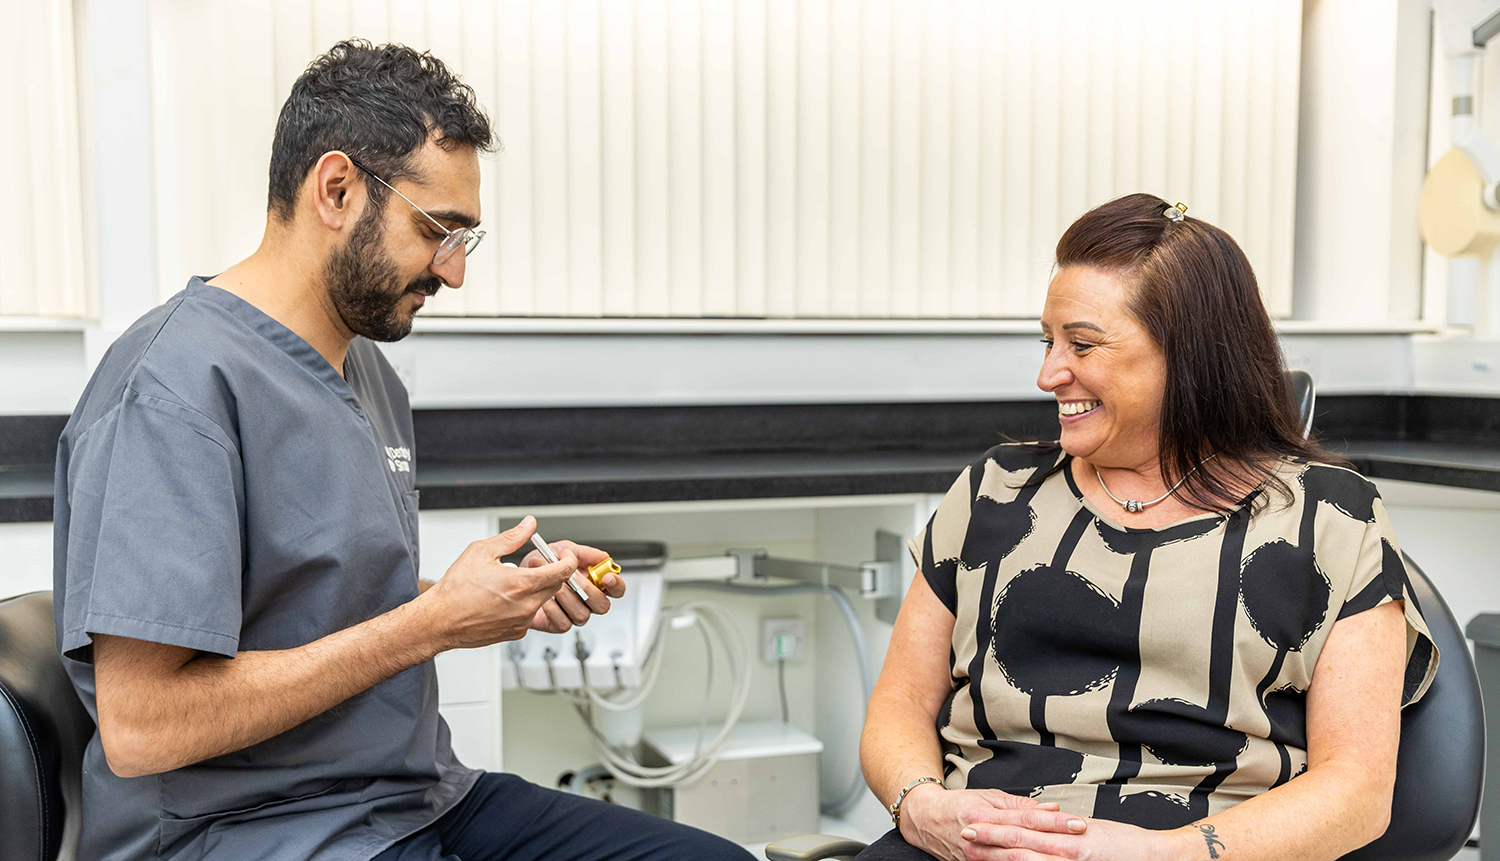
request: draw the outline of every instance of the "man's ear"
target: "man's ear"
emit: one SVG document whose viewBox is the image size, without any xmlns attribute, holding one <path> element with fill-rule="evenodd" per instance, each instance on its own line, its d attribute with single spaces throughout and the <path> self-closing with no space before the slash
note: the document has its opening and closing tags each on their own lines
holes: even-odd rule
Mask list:
<svg viewBox="0 0 1500 861">
<path fill-rule="evenodd" d="M 310 172 L 312 201 L 314 210 L 325 227 L 334 231 L 341 230 L 355 210 L 354 201 L 365 194 L 357 178 L 358 170 L 347 155 L 340 151 L 330 151 L 320 157 Z"/>
</svg>

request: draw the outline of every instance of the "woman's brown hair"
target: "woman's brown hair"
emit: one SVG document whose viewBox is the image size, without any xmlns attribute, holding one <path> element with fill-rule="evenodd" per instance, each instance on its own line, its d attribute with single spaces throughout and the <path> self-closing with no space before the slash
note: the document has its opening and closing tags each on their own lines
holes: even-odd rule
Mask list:
<svg viewBox="0 0 1500 861">
<path fill-rule="evenodd" d="M 1303 435 L 1291 397 L 1281 349 L 1248 260 L 1236 242 L 1222 230 L 1195 217 L 1167 218 L 1168 202 L 1154 195 L 1138 193 L 1121 197 L 1090 210 L 1071 225 L 1056 245 L 1056 267 L 1082 266 L 1115 273 L 1130 287 L 1126 306 L 1165 354 L 1166 378 L 1159 430 L 1160 476 L 1169 486 L 1185 475 L 1189 477 L 1174 495 L 1190 506 L 1213 511 L 1269 479 L 1284 496 L 1288 490 L 1273 474 L 1274 459 L 1283 456 L 1344 465 L 1348 464 Z"/>
</svg>

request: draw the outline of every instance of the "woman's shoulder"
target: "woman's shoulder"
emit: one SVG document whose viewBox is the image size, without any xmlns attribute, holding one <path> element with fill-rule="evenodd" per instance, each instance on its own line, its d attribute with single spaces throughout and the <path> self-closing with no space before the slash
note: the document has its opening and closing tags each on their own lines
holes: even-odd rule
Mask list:
<svg viewBox="0 0 1500 861">
<path fill-rule="evenodd" d="M 1309 499 L 1328 504 L 1357 521 L 1370 522 L 1374 521 L 1374 506 L 1380 495 L 1377 486 L 1363 475 L 1346 466 L 1283 456 L 1278 462 L 1276 473 L 1287 485 L 1294 498 L 1301 500 Z"/>
<path fill-rule="evenodd" d="M 1056 442 L 1007 442 L 992 447 L 970 465 L 972 469 L 987 472 L 998 470 L 1012 478 L 1024 478 L 1045 473 L 1060 463 L 1067 455 Z"/>
</svg>

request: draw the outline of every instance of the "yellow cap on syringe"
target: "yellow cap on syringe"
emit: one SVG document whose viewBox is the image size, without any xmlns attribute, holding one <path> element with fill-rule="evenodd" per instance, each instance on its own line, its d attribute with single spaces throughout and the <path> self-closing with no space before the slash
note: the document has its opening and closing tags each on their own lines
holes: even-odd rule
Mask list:
<svg viewBox="0 0 1500 861">
<path fill-rule="evenodd" d="M 611 558 L 607 558 L 587 568 L 587 575 L 592 583 L 597 587 L 602 588 L 602 579 L 609 574 L 621 574 L 621 567 Z"/>
</svg>

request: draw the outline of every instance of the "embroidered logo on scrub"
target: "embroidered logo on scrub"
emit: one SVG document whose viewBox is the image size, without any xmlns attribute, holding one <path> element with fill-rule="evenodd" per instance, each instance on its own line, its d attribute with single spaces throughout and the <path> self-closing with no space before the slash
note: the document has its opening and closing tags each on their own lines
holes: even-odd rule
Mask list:
<svg viewBox="0 0 1500 861">
<path fill-rule="evenodd" d="M 387 447 L 384 450 L 390 470 L 394 473 L 407 473 L 411 471 L 411 453 L 409 448 L 404 446 L 398 447 Z"/>
</svg>

